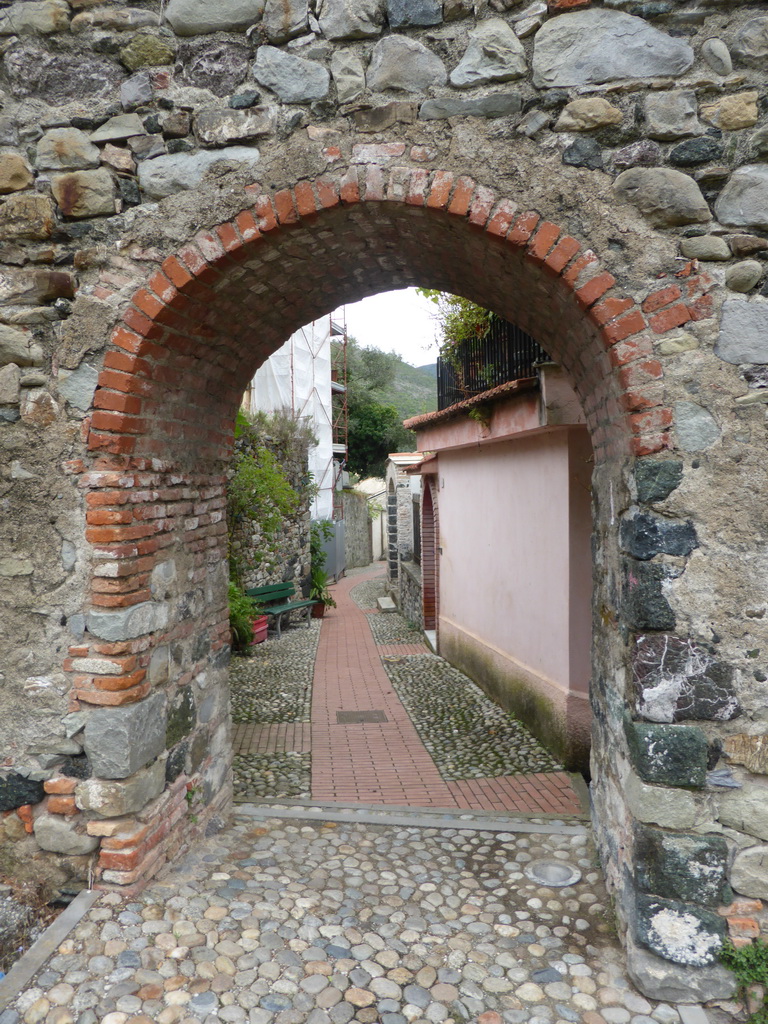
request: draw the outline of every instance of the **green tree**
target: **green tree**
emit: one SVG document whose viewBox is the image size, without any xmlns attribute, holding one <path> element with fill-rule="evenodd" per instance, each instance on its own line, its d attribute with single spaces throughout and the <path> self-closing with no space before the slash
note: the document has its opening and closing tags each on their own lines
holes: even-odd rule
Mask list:
<svg viewBox="0 0 768 1024">
<path fill-rule="evenodd" d="M 404 428 L 395 407 L 383 400 L 383 393 L 392 386 L 399 358 L 394 352 L 388 353 L 372 348 L 362 348 L 354 338 L 349 338 L 347 344 L 347 393 L 349 424 L 349 470 L 362 477 L 383 475 L 388 454 L 395 451 L 409 451 L 415 448 L 415 435 Z"/>
</svg>

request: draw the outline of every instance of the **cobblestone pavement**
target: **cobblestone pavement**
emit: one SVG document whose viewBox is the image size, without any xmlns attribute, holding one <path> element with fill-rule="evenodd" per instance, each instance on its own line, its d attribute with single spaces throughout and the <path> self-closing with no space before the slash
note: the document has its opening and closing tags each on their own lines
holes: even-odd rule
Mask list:
<svg viewBox="0 0 768 1024">
<path fill-rule="evenodd" d="M 587 830 L 582 825 L 526 824 L 519 827 L 547 831 L 505 831 L 458 819 L 435 828 L 403 824 L 289 820 L 245 804 L 229 828 L 197 847 L 187 860 L 155 881 L 137 898 L 105 893 L 63 942 L 23 994 L 0 1017 L 2 1024 L 207 1024 L 223 1021 L 250 1024 L 466 1024 L 676 1024 L 681 1018 L 673 1006 L 653 1003 L 637 994 L 624 977 L 621 950 L 610 928 L 608 904 Z M 550 888 L 528 878 L 525 871 L 540 858 L 577 867 L 583 878 L 567 888 Z"/>
<path fill-rule="evenodd" d="M 256 649 L 254 657 L 234 662 L 232 674 L 236 751 L 235 783 L 238 802 L 233 820 L 156 879 L 138 896 L 103 893 L 17 998 L 0 1013 L 0 1024 L 405 1024 L 692 1024 L 694 1019 L 675 1007 L 643 998 L 628 982 L 590 832 L 578 817 L 515 815 L 498 779 L 481 773 L 509 770 L 511 762 L 491 760 L 493 745 L 513 748 L 538 773 L 505 777 L 519 800 L 535 800 L 557 779 L 568 785 L 566 773 L 542 772 L 538 753 L 474 687 L 459 701 L 468 683 L 441 660 L 403 639 L 411 627 L 392 620 L 376 646 L 359 609 L 359 635 L 367 635 L 365 661 L 338 622 L 325 624 L 347 645 L 340 665 L 352 678 L 351 663 L 372 667 L 402 695 L 441 772 L 430 785 L 448 799 L 441 809 L 384 806 L 392 799 L 352 805 L 310 798 L 310 686 L 320 630 L 296 628 Z M 421 697 L 438 681 L 458 688 L 445 705 L 428 710 Z M 377 580 L 354 587 L 359 606 L 376 599 Z M 328 653 L 341 657 L 326 640 L 325 673 L 335 679 Z M 531 873 L 543 864 L 547 884 Z"/>
</svg>

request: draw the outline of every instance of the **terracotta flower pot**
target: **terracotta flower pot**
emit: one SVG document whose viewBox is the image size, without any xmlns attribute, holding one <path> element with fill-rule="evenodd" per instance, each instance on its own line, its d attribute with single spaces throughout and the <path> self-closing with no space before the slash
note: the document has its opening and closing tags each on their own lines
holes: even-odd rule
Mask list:
<svg viewBox="0 0 768 1024">
<path fill-rule="evenodd" d="M 253 620 L 253 643 L 256 644 L 263 642 L 267 639 L 267 631 L 268 617 L 264 615 Z"/>
<path fill-rule="evenodd" d="M 324 615 L 326 606 L 321 602 L 312 605 L 311 611 L 311 616 L 314 618 L 322 618 Z"/>
</svg>

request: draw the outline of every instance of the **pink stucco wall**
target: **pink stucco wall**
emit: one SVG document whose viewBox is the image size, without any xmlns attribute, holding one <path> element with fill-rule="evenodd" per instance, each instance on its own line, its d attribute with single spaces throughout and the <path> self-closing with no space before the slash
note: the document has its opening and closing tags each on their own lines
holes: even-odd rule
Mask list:
<svg viewBox="0 0 768 1024">
<path fill-rule="evenodd" d="M 438 475 L 440 510 L 440 647 L 451 661 L 474 665 L 473 676 L 486 676 L 489 690 L 514 710 L 521 684 L 548 702 L 563 734 L 573 730 L 580 736 L 560 737 L 560 748 L 588 745 L 591 632 L 591 447 L 585 427 L 570 425 L 483 446 L 440 451 Z M 509 679 L 509 694 L 504 693 L 504 678 Z"/>
</svg>

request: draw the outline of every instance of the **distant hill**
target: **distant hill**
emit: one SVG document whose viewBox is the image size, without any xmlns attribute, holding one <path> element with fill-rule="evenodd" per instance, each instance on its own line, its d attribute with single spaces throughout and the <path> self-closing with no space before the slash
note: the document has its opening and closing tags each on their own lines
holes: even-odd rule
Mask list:
<svg viewBox="0 0 768 1024">
<path fill-rule="evenodd" d="M 416 369 L 420 370 L 434 378 L 436 378 L 437 374 L 437 361 L 417 367 Z"/>
<path fill-rule="evenodd" d="M 437 407 L 436 382 L 436 372 L 434 364 L 421 367 L 414 367 L 404 362 L 398 356 L 394 379 L 391 385 L 377 393 L 377 398 L 384 403 L 394 406 L 403 420 L 426 412 L 434 411 Z"/>
</svg>

